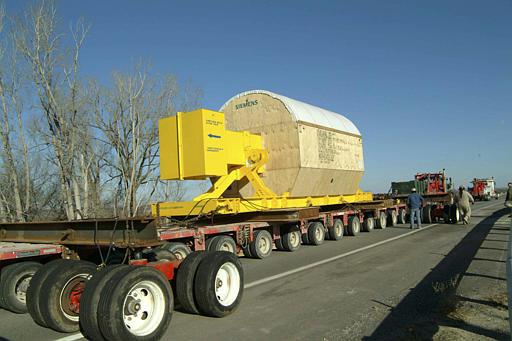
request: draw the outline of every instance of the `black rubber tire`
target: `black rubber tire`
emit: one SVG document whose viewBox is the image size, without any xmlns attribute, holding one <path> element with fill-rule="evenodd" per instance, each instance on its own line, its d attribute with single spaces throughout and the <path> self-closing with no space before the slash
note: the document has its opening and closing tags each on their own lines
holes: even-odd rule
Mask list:
<svg viewBox="0 0 512 341">
<path fill-rule="evenodd" d="M 201 313 L 208 316 L 217 317 L 224 317 L 236 310 L 240 303 L 243 295 L 244 283 L 244 275 L 242 266 L 240 261 L 236 255 L 223 251 L 212 253 L 201 262 L 198 268 L 194 285 L 194 289 L 197 306 Z M 215 293 L 216 284 L 216 276 L 220 268 L 227 263 L 233 264 L 239 274 L 239 284 L 237 297 L 232 303 L 225 305 L 221 304 Z"/>
<path fill-rule="evenodd" d="M 281 251 L 285 251 L 285 250 L 282 243 L 282 236 L 279 238 L 274 240 L 274 243 L 277 249 L 277 250 Z"/>
<path fill-rule="evenodd" d="M 341 219 L 334 219 L 333 222 L 333 226 L 329 227 L 328 228 L 328 235 L 330 240 L 332 240 L 336 241 L 342 239 L 343 235 L 344 229 L 343 223 Z"/>
<path fill-rule="evenodd" d="M 154 249 L 155 260 L 158 261 L 164 260 L 175 261 L 177 260 L 175 254 L 167 250 L 156 248 L 158 249 Z"/>
<path fill-rule="evenodd" d="M 20 300 L 16 295 L 17 285 L 22 281 L 28 281 L 28 285 L 30 285 L 30 278 L 43 266 L 39 263 L 31 261 L 21 261 L 23 262 L 14 263 L 2 268 L 0 276 L 0 306 L 12 312 L 21 314 L 27 312 L 26 301 L 26 290 L 25 293 L 25 300 Z"/>
<path fill-rule="evenodd" d="M 285 251 L 292 252 L 296 251 L 300 248 L 301 244 L 301 232 L 299 226 L 295 225 L 291 225 L 293 226 L 289 226 L 281 237 L 282 243 L 282 245 Z"/>
<path fill-rule="evenodd" d="M 431 214 L 431 206 L 429 205 L 427 205 L 423 207 L 422 214 L 422 223 L 429 224 L 430 224 L 433 222 Z"/>
<path fill-rule="evenodd" d="M 43 318 L 41 310 L 41 304 L 40 300 L 42 295 L 41 293 L 42 287 L 46 280 L 51 277 L 53 272 L 60 264 L 68 262 L 74 262 L 73 260 L 57 259 L 47 263 L 35 273 L 30 282 L 30 284 L 27 290 L 26 301 L 27 310 L 34 321 L 40 326 L 47 327 L 46 323 Z"/>
<path fill-rule="evenodd" d="M 210 251 L 197 251 L 190 254 L 179 266 L 176 273 L 176 293 L 178 301 L 183 311 L 192 314 L 199 314 L 196 304 L 196 300 L 194 294 L 194 285 L 196 278 L 197 269 L 204 258 L 212 254 Z"/>
<path fill-rule="evenodd" d="M 386 213 L 384 212 L 380 212 L 379 215 L 376 220 L 376 228 L 381 229 L 385 229 L 387 226 L 387 220 Z"/>
<path fill-rule="evenodd" d="M 96 272 L 89 281 L 80 299 L 79 322 L 80 330 L 86 339 L 97 341 L 106 341 L 101 332 L 98 319 L 98 308 L 101 295 L 109 281 L 113 277 L 118 273 L 127 269 L 129 265 L 118 264 L 116 265 L 108 266 Z"/>
<path fill-rule="evenodd" d="M 246 246 L 242 247 L 242 250 L 245 257 L 249 258 L 253 258 L 252 253 L 251 255 L 250 244 L 249 242 Z"/>
<path fill-rule="evenodd" d="M 168 251 L 174 254 L 177 259 L 182 260 L 186 258 L 186 256 L 192 252 L 190 248 L 185 244 L 180 242 L 167 242 L 157 248 L 160 249 Z"/>
<path fill-rule="evenodd" d="M 399 209 L 398 218 L 398 223 L 401 224 L 406 224 L 406 210 L 402 208 L 403 209 Z"/>
<path fill-rule="evenodd" d="M 119 272 L 111 278 L 100 298 L 98 309 L 99 323 L 101 332 L 106 340 L 137 340 L 158 340 L 162 338 L 169 326 L 173 314 L 174 300 L 172 290 L 168 280 L 160 271 L 148 266 L 131 266 L 130 268 Z M 125 302 L 128 294 L 136 285 L 143 281 L 148 281 L 157 286 L 163 294 L 164 306 L 164 312 L 162 318 L 154 331 L 147 335 L 139 336 L 132 334 L 122 318 L 125 311 Z"/>
<path fill-rule="evenodd" d="M 398 216 L 396 210 L 393 209 L 393 210 L 388 211 L 388 222 L 387 226 L 393 227 L 397 225 L 398 221 Z"/>
<path fill-rule="evenodd" d="M 449 209 L 450 211 L 450 220 L 451 224 L 457 224 L 460 219 L 460 216 L 457 205 L 456 204 L 452 204 Z"/>
<path fill-rule="evenodd" d="M 347 228 L 348 235 L 353 236 L 354 236 L 358 235 L 361 229 L 359 217 L 357 216 L 351 216 L 353 217 L 349 217 Z"/>
<path fill-rule="evenodd" d="M 375 220 L 371 217 L 365 217 L 363 223 L 362 227 L 362 231 L 366 232 L 370 232 L 374 230 L 375 224 Z"/>
<path fill-rule="evenodd" d="M 314 222 L 310 222 L 308 225 L 308 238 L 310 245 L 318 246 L 319 245 L 323 244 L 325 239 L 325 230 L 324 226 L 321 222 L 315 221 Z"/>
<path fill-rule="evenodd" d="M 301 237 L 302 244 L 309 245 L 310 243 L 308 233 L 303 233 L 302 232 Z"/>
<path fill-rule="evenodd" d="M 263 259 L 271 255 L 272 250 L 273 240 L 272 236 L 267 230 L 258 230 L 254 232 L 254 239 L 249 245 L 251 254 L 253 258 Z M 260 248 L 260 243 L 263 239 L 264 241 L 263 243 L 267 244 L 265 249 Z"/>
<path fill-rule="evenodd" d="M 449 224 L 451 223 L 451 219 L 450 215 L 451 207 L 450 205 L 445 205 L 443 208 L 443 217 L 444 223 Z"/>
<path fill-rule="evenodd" d="M 226 251 L 231 252 L 236 254 L 237 252 L 237 248 L 235 240 L 231 237 L 226 235 L 218 235 L 207 240 L 206 245 L 206 249 L 209 251 Z"/>
<path fill-rule="evenodd" d="M 63 311 L 64 307 L 60 298 L 65 295 L 64 291 L 68 288 L 66 286 L 72 280 L 76 278 L 77 281 L 86 283 L 91 276 L 96 272 L 97 266 L 90 262 L 78 260 L 59 264 L 53 271 L 48 279 L 42 284 L 40 295 L 40 307 L 42 316 L 46 326 L 54 330 L 67 333 L 79 331 L 78 313 L 74 316 L 70 314 L 71 318 L 66 316 Z M 79 275 L 84 277 L 78 280 Z"/>
</svg>

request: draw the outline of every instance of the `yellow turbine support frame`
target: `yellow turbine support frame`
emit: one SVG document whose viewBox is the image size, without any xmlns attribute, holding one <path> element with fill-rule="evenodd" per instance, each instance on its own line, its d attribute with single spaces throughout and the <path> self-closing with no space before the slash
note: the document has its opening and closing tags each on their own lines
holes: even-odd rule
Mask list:
<svg viewBox="0 0 512 341">
<path fill-rule="evenodd" d="M 160 120 L 159 125 L 160 159 L 160 168 L 161 178 L 165 180 L 210 179 L 212 183 L 211 189 L 188 202 L 161 202 L 152 204 L 152 215 L 157 216 L 195 216 L 205 214 L 233 214 L 278 209 L 301 208 L 315 206 L 334 205 L 368 201 L 372 201 L 372 194 L 358 190 L 355 194 L 334 196 L 302 197 L 290 197 L 285 193 L 279 196 L 266 186 L 260 176 L 268 159 L 268 153 L 263 147 L 261 136 L 247 132 L 234 132 L 225 129 L 223 113 L 203 109 L 186 113 L 178 113 L 174 116 Z M 250 182 L 255 191 L 255 197 L 243 198 L 230 187 L 237 182 L 243 184 Z"/>
</svg>

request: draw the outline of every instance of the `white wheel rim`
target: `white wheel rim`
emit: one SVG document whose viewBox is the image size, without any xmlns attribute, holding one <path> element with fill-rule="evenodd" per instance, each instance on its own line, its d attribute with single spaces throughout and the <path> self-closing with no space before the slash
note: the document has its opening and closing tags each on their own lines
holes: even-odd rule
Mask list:
<svg viewBox="0 0 512 341">
<path fill-rule="evenodd" d="M 342 235 L 342 225 L 340 224 L 335 224 L 335 232 L 337 237 L 338 235 L 338 237 Z"/>
<path fill-rule="evenodd" d="M 259 239 L 258 244 L 258 248 L 263 254 L 267 254 L 270 250 L 270 242 L 265 235 L 263 237 Z"/>
<path fill-rule="evenodd" d="M 321 239 L 322 241 L 323 234 L 323 230 L 319 227 L 317 227 L 315 231 L 315 236 L 316 240 L 320 241 Z"/>
<path fill-rule="evenodd" d="M 173 253 L 178 260 L 183 260 L 187 257 L 188 253 L 183 249 L 177 249 L 177 250 L 173 252 Z"/>
<path fill-rule="evenodd" d="M 297 247 L 300 243 L 301 240 L 300 233 L 299 231 L 293 231 L 290 235 L 289 240 L 292 247 Z"/>
<path fill-rule="evenodd" d="M 123 306 L 123 320 L 128 331 L 132 334 L 138 336 L 145 336 L 150 334 L 156 330 L 159 326 L 164 317 L 166 306 L 166 301 L 164 292 L 158 285 L 150 281 L 141 281 L 131 288 L 124 301 Z"/>
<path fill-rule="evenodd" d="M 240 289 L 240 276 L 239 272 L 237 268 L 234 264 L 230 262 L 225 262 L 219 269 L 216 275 L 215 282 L 215 293 L 217 300 L 221 305 L 225 306 L 229 306 L 233 304 L 236 300 L 238 296 Z"/>
<path fill-rule="evenodd" d="M 15 295 L 18 300 L 23 303 L 26 303 L 26 292 L 33 274 L 27 274 L 19 279 L 16 283 L 15 286 Z"/>
<path fill-rule="evenodd" d="M 77 322 L 79 321 L 79 315 L 77 314 L 70 315 L 64 308 L 63 303 L 68 301 L 64 299 L 64 295 L 66 290 L 71 283 L 76 281 L 78 279 L 83 279 L 87 281 L 88 280 L 92 277 L 92 275 L 85 273 L 81 273 L 83 274 L 78 274 L 69 279 L 63 287 L 60 293 L 59 302 L 60 302 L 59 307 L 64 316 L 68 319 L 72 321 Z M 73 286 L 77 285 L 79 283 L 73 283 Z"/>
<path fill-rule="evenodd" d="M 229 243 L 229 242 L 225 242 L 221 244 L 219 252 L 220 251 L 226 251 L 234 253 L 234 250 L 232 244 Z"/>
</svg>

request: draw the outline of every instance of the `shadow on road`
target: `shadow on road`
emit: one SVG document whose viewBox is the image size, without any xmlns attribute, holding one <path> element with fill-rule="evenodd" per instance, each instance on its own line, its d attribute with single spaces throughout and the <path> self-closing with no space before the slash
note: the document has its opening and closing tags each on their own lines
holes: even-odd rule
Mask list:
<svg viewBox="0 0 512 341">
<path fill-rule="evenodd" d="M 486 336 L 495 339 L 507 339 L 508 335 L 453 319 L 445 316 L 446 311 L 454 307 L 446 307 L 447 297 L 456 302 L 456 291 L 463 277 L 468 276 L 495 277 L 484 274 L 467 273 L 468 268 L 474 259 L 476 254 L 496 221 L 510 211 L 504 208 L 495 212 L 478 223 L 415 288 L 411 289 L 410 293 L 395 307 L 391 309 L 391 313 L 382 322 L 371 336 L 363 338 L 363 340 L 429 340 L 435 335 L 441 325 L 452 326 L 480 335 Z M 420 335 L 407 326 L 413 326 L 417 329 L 421 329 Z M 485 304 L 492 305 L 496 303 L 489 302 Z"/>
</svg>

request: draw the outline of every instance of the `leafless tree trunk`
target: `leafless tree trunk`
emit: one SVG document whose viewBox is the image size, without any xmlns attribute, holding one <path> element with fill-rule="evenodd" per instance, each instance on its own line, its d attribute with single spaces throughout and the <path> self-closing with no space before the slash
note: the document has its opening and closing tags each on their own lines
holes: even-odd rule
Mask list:
<svg viewBox="0 0 512 341">
<path fill-rule="evenodd" d="M 73 50 L 72 62 L 61 70 L 57 67 L 67 58 L 60 45 L 61 35 L 56 32 L 57 21 L 55 8 L 53 2 L 41 2 L 38 6 L 34 7 L 24 20 L 19 21 L 13 35 L 16 46 L 32 69 L 32 79 L 38 94 L 40 105 L 43 110 L 48 129 L 47 138 L 52 147 L 53 153 L 59 172 L 63 200 L 66 213 L 68 219 L 79 219 L 84 217 L 82 201 L 83 196 L 89 197 L 89 192 L 82 192 L 90 187 L 83 185 L 82 181 L 87 181 L 88 177 L 83 177 L 84 170 L 78 170 L 82 164 L 78 161 L 83 139 L 88 129 L 82 108 L 84 101 L 80 99 L 80 84 L 78 80 L 79 62 L 79 53 L 86 36 L 88 29 L 82 22 L 78 23 L 72 33 L 75 44 Z"/>
<path fill-rule="evenodd" d="M 142 203 L 142 197 L 145 201 L 154 192 L 157 175 L 155 171 L 158 167 L 158 119 L 173 111 L 176 92 L 176 81 L 168 76 L 162 83 L 150 78 L 145 70 L 137 69 L 134 75 L 122 75 L 117 73 L 114 77 L 115 85 L 113 90 L 104 92 L 105 105 L 100 105 L 97 111 L 97 118 L 98 126 L 105 138 L 106 142 L 113 150 L 113 157 L 104 159 L 112 171 L 112 179 L 119 181 L 124 199 L 123 206 L 123 213 L 128 216 L 134 216 L 138 214 Z"/>
<path fill-rule="evenodd" d="M 21 198 L 19 178 L 16 162 L 13 151 L 13 146 L 11 140 L 12 130 L 11 132 L 10 115 L 10 110 L 8 100 L 9 92 L 12 94 L 13 89 L 12 84 L 6 84 L 6 76 L 3 68 L 0 64 L 0 104 L 2 112 L 2 117 L 0 133 L 2 142 L 4 163 L 6 168 L 8 177 L 12 186 L 12 196 L 14 201 L 16 218 L 17 221 L 24 221 L 23 208 Z M 0 34 L 2 34 L 3 28 L 4 16 L 3 8 L 0 8 Z M 4 50 L 3 45 L 0 49 L 0 61 L 3 65 Z"/>
</svg>

